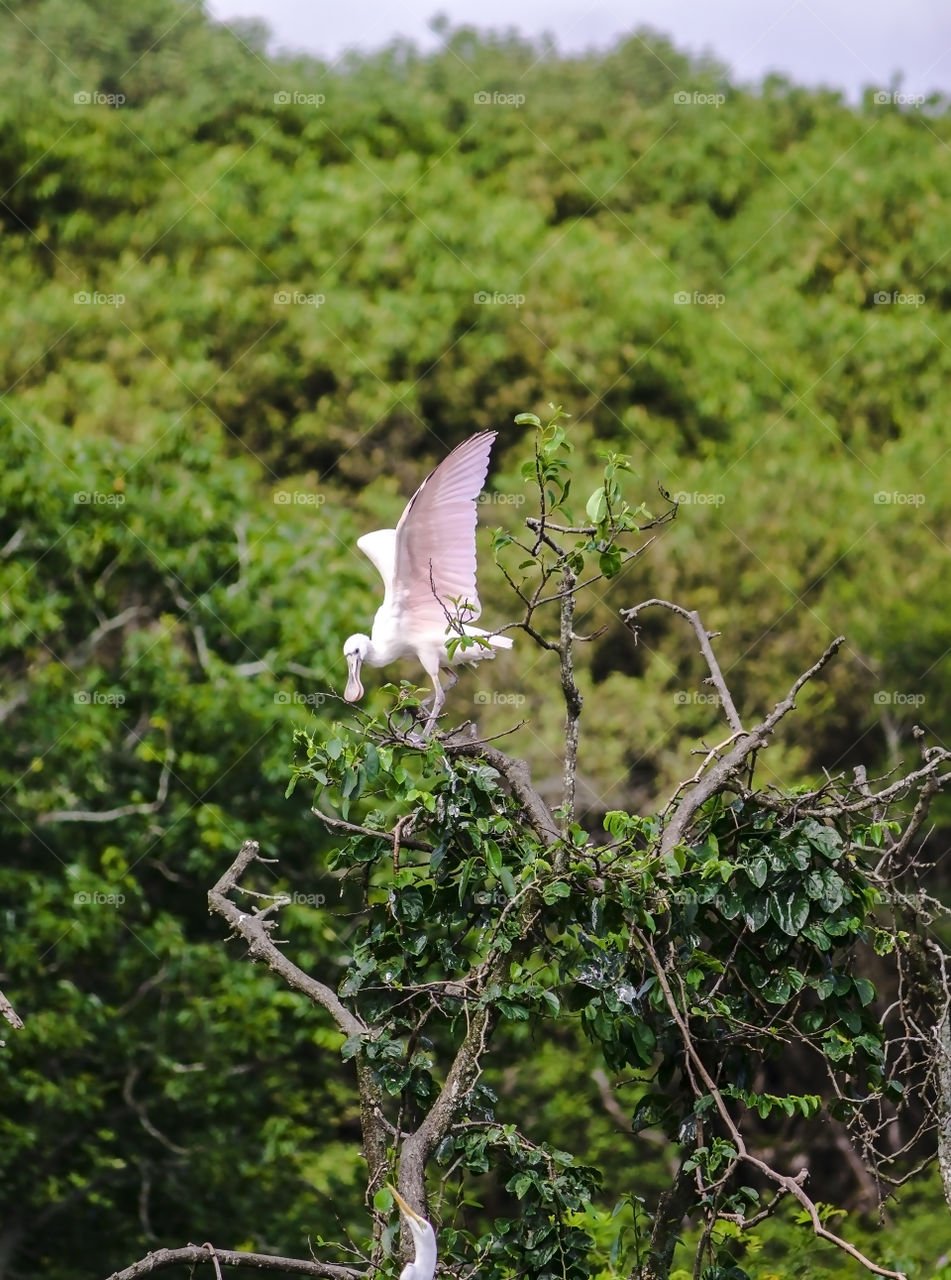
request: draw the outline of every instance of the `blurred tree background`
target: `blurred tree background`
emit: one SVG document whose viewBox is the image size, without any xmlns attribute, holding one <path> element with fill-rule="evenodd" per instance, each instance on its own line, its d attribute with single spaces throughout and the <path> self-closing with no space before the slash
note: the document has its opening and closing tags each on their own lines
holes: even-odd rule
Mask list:
<svg viewBox="0 0 951 1280">
<path fill-rule="evenodd" d="M 0 239 L 5 285 L 0 311 L 0 833 L 0 982 L 27 1024 L 0 1052 L 0 1277 L 102 1275 L 154 1244 L 207 1238 L 299 1253 L 305 1236 L 365 1229 L 346 1064 L 328 1078 L 318 1051 L 340 1039 L 297 997 L 234 957 L 205 913 L 205 892 L 245 837 L 282 854 L 300 964 L 339 965 L 327 838 L 297 797 L 284 801 L 294 728 L 330 723 L 344 674 L 339 644 L 377 607 L 376 571 L 353 550 L 358 533 L 392 521 L 428 466 L 475 429 L 501 430 L 481 524 L 509 526 L 520 518 L 525 441 L 514 414 L 563 402 L 582 490 L 607 448 L 630 454 L 649 506 L 659 485 L 681 501 L 678 519 L 579 621 L 592 634 L 579 677 L 588 707 L 581 808 L 593 828 L 607 809 L 662 805 L 714 717 L 690 634 L 659 616 L 635 644 L 616 610 L 657 594 L 701 610 L 743 712 L 762 710 L 839 631 L 848 642 L 770 755 L 777 783 L 910 756 L 913 725 L 948 743 L 951 624 L 946 607 L 951 491 L 943 390 L 951 379 L 950 116 L 943 99 L 905 105 L 871 89 L 860 106 L 774 78 L 747 90 L 645 30 L 604 53 L 564 58 L 518 38 L 442 28 L 443 49 L 425 56 L 406 43 L 335 64 L 268 56 L 263 28 L 224 29 L 177 0 L 26 0 L 0 15 Z M 645 1138 L 618 1143 L 613 1102 L 581 1038 L 576 1046 L 538 1045 L 538 1071 L 495 1082 L 550 1137 L 585 1108 L 594 1164 L 610 1151 L 611 1194 L 632 1189 L 663 1157 Z M 556 787 L 562 711 L 550 696 L 555 664 L 518 647 L 454 692 L 451 710 L 493 732 L 525 719 L 511 747 Z M 481 584 L 489 620 L 506 620 L 507 589 L 484 555 Z M 905 1200 L 905 1226 L 941 1209 L 932 1183 Z M 934 852 L 947 850 L 948 811 L 939 807 Z"/>
</svg>

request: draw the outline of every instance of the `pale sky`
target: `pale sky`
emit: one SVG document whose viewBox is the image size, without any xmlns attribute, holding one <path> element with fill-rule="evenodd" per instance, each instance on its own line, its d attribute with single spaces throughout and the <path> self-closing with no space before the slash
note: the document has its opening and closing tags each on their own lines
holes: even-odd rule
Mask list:
<svg viewBox="0 0 951 1280">
<path fill-rule="evenodd" d="M 526 35 L 552 34 L 560 51 L 577 52 L 591 46 L 604 47 L 620 35 L 647 24 L 672 37 L 677 46 L 695 52 L 709 50 L 731 67 L 735 80 L 757 80 L 770 70 L 781 70 L 800 83 L 844 88 L 854 100 L 864 84 L 887 86 L 896 72 L 903 73 L 902 92 L 921 95 L 935 89 L 951 93 L 951 0 L 706 0 L 547 0 L 403 0 L 397 5 L 374 0 L 349 5 L 321 0 L 207 0 L 208 12 L 217 20 L 257 17 L 273 29 L 272 49 L 304 50 L 332 60 L 348 48 L 373 49 L 398 36 L 408 36 L 427 49 L 439 43 L 427 25 L 435 13 L 445 13 L 453 24 L 500 28 L 515 26 Z"/>
</svg>

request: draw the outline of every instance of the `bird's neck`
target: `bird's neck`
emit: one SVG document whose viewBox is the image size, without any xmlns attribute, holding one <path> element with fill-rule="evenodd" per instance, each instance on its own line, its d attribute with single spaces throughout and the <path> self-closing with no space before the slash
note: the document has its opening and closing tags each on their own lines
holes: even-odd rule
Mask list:
<svg viewBox="0 0 951 1280">
<path fill-rule="evenodd" d="M 374 667 L 379 667 L 385 665 L 391 660 L 388 655 L 385 647 L 371 639 L 364 658 L 364 662 L 368 665 Z"/>
<path fill-rule="evenodd" d="M 405 1277 L 409 1280 L 431 1280 L 435 1273 L 437 1258 L 437 1247 L 434 1233 L 431 1229 L 424 1237 L 415 1239 L 415 1258 L 413 1263 L 404 1268 L 401 1278 Z"/>
<path fill-rule="evenodd" d="M 414 651 L 401 636 L 394 634 L 381 633 L 379 628 L 375 627 L 364 660 L 367 665 L 374 667 L 385 666 L 398 659 L 410 655 Z"/>
</svg>

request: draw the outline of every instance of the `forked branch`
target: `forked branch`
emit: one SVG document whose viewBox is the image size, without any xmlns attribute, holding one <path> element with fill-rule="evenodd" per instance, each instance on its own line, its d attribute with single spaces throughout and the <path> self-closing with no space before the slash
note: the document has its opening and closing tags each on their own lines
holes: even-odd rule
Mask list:
<svg viewBox="0 0 951 1280">
<path fill-rule="evenodd" d="M 236 905 L 228 895 L 241 890 L 238 880 L 253 862 L 261 861 L 258 842 L 246 840 L 235 860 L 208 894 L 209 908 L 224 918 L 247 943 L 251 958 L 261 960 L 289 986 L 303 994 L 330 1013 L 340 1030 L 348 1037 L 369 1035 L 372 1030 L 345 1006 L 332 988 L 304 972 L 277 947 L 269 934 L 275 922 L 268 917 L 279 903 L 249 913 Z M 380 1089 L 364 1056 L 359 1052 L 355 1058 L 360 1098 L 361 1120 L 365 1156 L 369 1169 L 371 1194 L 383 1184 L 387 1174 L 386 1133 L 381 1121 L 382 1111 Z"/>
<path fill-rule="evenodd" d="M 709 769 L 679 802 L 662 836 L 661 854 L 670 853 L 684 837 L 694 816 L 707 800 L 730 785 L 745 769 L 750 753 L 766 745 L 780 720 L 794 708 L 796 696 L 805 683 L 816 675 L 828 663 L 844 642 L 844 637 L 840 636 L 833 641 L 814 665 L 797 679 L 784 699 L 777 703 L 770 714 L 750 730 L 739 734 L 731 750 Z"/>
</svg>

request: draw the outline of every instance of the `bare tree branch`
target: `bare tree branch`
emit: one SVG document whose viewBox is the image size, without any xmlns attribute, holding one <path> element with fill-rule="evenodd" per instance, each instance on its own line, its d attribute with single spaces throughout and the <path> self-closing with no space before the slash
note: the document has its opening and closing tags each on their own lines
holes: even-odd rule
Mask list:
<svg viewBox="0 0 951 1280">
<path fill-rule="evenodd" d="M 173 755 L 170 731 L 167 736 L 167 744 L 155 800 L 148 802 L 132 803 L 106 811 L 76 810 L 54 811 L 37 816 L 37 826 L 43 826 L 55 823 L 78 822 L 103 823 L 115 821 L 131 816 L 158 812 L 163 806 L 167 798 Z"/>
<path fill-rule="evenodd" d="M 241 910 L 228 896 L 232 891 L 241 891 L 237 881 L 252 862 L 260 860 L 258 842 L 246 841 L 235 860 L 208 894 L 209 908 L 223 917 L 247 941 L 251 958 L 262 960 L 293 989 L 300 992 L 331 1014 L 338 1027 L 349 1037 L 369 1035 L 371 1029 L 344 1005 L 333 989 L 308 975 L 282 953 L 269 935 L 275 922 L 267 918 L 276 905 L 249 913 Z M 370 1195 L 382 1184 L 387 1174 L 386 1133 L 380 1121 L 382 1113 L 380 1090 L 363 1055 L 358 1053 L 355 1058 L 359 1089 L 364 1152 L 370 1171 Z"/>
<path fill-rule="evenodd" d="M 798 678 L 786 696 L 761 723 L 739 737 L 732 749 L 713 766 L 681 800 L 663 834 L 661 844 L 661 854 L 669 853 L 682 839 L 693 817 L 705 802 L 724 787 L 742 771 L 751 752 L 766 745 L 776 726 L 783 717 L 795 708 L 795 698 L 802 686 L 828 663 L 844 642 L 844 636 L 836 638 L 812 667 Z"/>
<path fill-rule="evenodd" d="M 446 752 L 481 758 L 498 770 L 507 780 L 513 792 L 524 807 L 529 821 L 538 836 L 549 847 L 562 840 L 562 834 L 548 806 L 532 784 L 529 766 L 524 760 L 508 756 L 498 749 L 482 743 L 445 741 L 444 745 Z"/>
<path fill-rule="evenodd" d="M 266 860 L 259 858 L 259 845 L 254 841 L 246 841 L 232 864 L 208 893 L 209 908 L 224 918 L 247 941 L 252 958 L 262 960 L 292 988 L 308 996 L 312 1001 L 330 1012 L 336 1023 L 348 1036 L 364 1034 L 369 1028 L 345 1007 L 332 989 L 304 972 L 281 952 L 269 936 L 275 922 L 266 918 L 273 907 L 256 910 L 250 914 L 236 906 L 227 895 L 234 890 L 240 891 L 238 880 L 251 863 Z"/>
<path fill-rule="evenodd" d="M 429 1157 L 448 1132 L 459 1110 L 464 1104 L 479 1074 L 481 1054 L 485 1048 L 490 1029 L 490 1011 L 488 1005 L 481 1005 L 470 1015 L 466 1031 L 439 1094 L 418 1128 L 402 1145 L 399 1172 L 399 1189 L 409 1203 L 425 1207 L 425 1169 Z"/>
<path fill-rule="evenodd" d="M 951 987 L 947 969 L 948 957 L 941 947 L 929 940 L 925 945 L 936 956 L 940 974 L 940 984 L 944 999 L 944 1007 L 939 1013 L 937 1024 L 934 1030 L 938 1104 L 938 1160 L 946 1201 L 951 1209 Z"/>
<path fill-rule="evenodd" d="M 833 812 L 838 815 L 867 813 L 904 796 L 916 783 L 933 778 L 935 784 L 931 792 L 943 789 L 951 780 L 951 772 L 940 774 L 936 771 L 946 761 L 951 761 L 951 751 L 937 748 L 930 753 L 926 764 L 900 778 L 877 793 L 864 786 L 852 792 L 852 797 L 829 792 L 829 784 L 796 798 L 794 808 L 797 816 L 822 818 Z M 768 792 L 757 792 L 757 801 L 766 808 L 784 812 L 789 811 L 789 798 L 770 796 Z M 916 822 L 919 827 L 926 813 L 919 800 L 911 820 Z M 898 847 L 893 845 L 883 854 L 880 867 L 892 859 Z M 902 842 L 902 854 L 907 849 L 909 842 Z"/>
<path fill-rule="evenodd" d="M 297 1259 L 225 1250 L 191 1244 L 177 1249 L 161 1249 L 150 1253 L 144 1258 L 124 1269 L 113 1273 L 107 1280 L 134 1280 L 175 1266 L 221 1263 L 229 1267 L 238 1267 L 294 1275 L 325 1278 L 323 1280 L 361 1280 L 367 1273 L 344 1265 L 327 1263 L 308 1259 Z"/>
<path fill-rule="evenodd" d="M 720 633 L 706 631 L 697 611 L 689 611 L 674 603 L 657 598 L 653 598 L 629 609 L 620 611 L 621 620 L 632 630 L 636 640 L 639 629 L 635 624 L 635 620 L 640 611 L 653 606 L 664 607 L 685 618 L 691 625 L 697 634 L 701 650 L 710 672 L 710 679 L 716 688 L 731 728 L 734 733 L 743 733 L 743 726 L 717 660 L 710 644 L 710 639 Z"/>
<path fill-rule="evenodd" d="M 24 1024 L 7 998 L 0 991 L 0 1014 L 14 1029 L 19 1030 L 23 1028 Z"/>
</svg>

